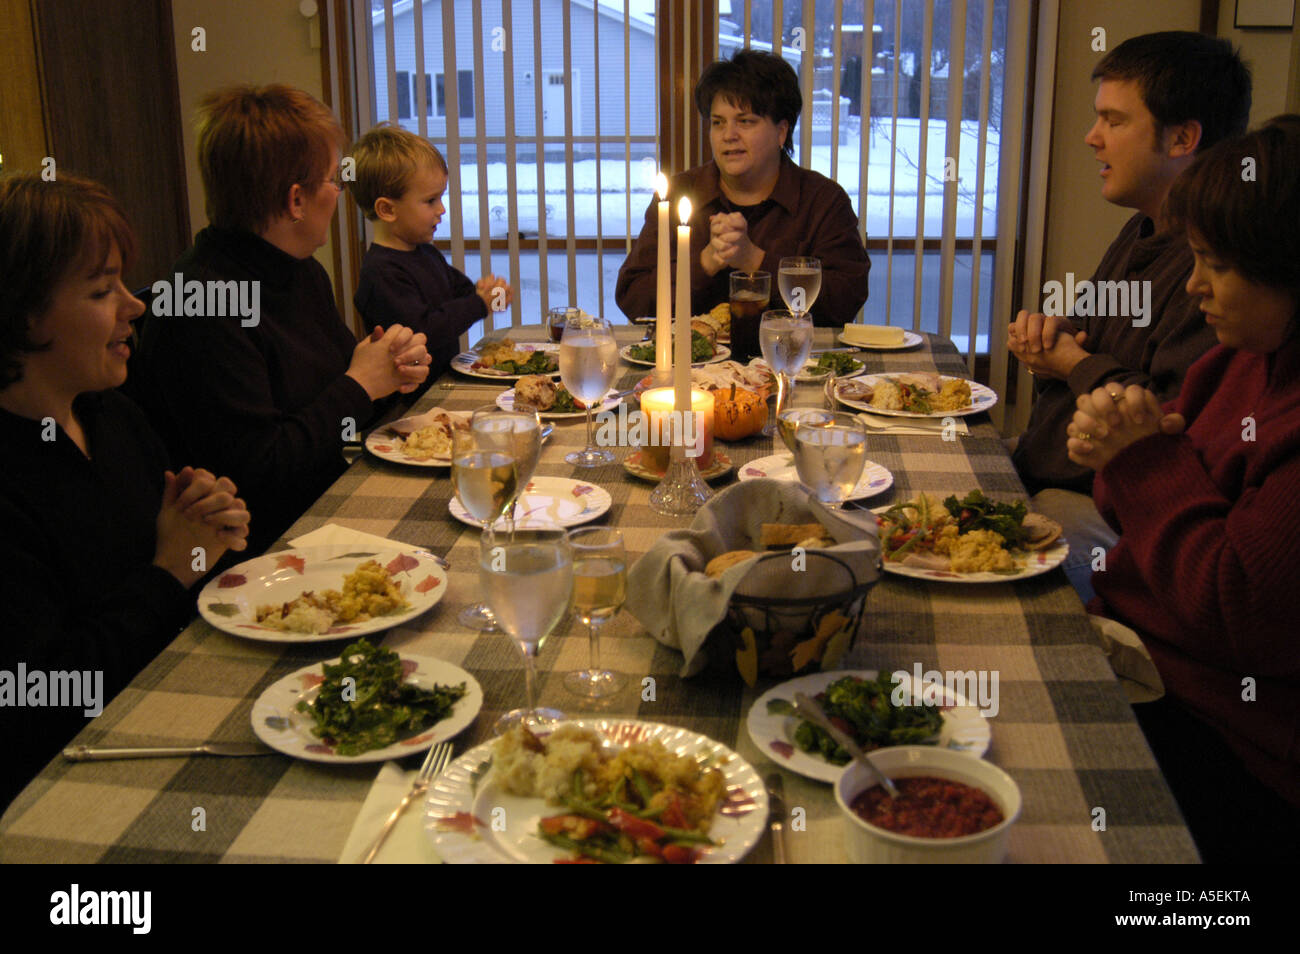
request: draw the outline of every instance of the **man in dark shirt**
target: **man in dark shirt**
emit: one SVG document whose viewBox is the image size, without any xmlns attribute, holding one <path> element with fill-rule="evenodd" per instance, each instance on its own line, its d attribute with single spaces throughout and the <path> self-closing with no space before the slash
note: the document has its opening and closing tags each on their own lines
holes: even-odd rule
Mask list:
<svg viewBox="0 0 1300 954">
<path fill-rule="evenodd" d="M 671 215 L 676 217 L 679 197 L 691 200 L 691 309 L 698 315 L 729 299 L 731 271 L 766 271 L 776 285 L 780 259 L 792 255 L 819 258 L 822 270 L 820 292 L 810 312 L 819 327 L 851 323 L 867 298 L 869 262 L 850 200 L 839 184 L 790 160 L 793 130 L 803 103 L 794 70 L 776 55 L 739 50 L 730 61 L 716 61 L 705 72 L 695 90 L 697 108 L 709 122 L 713 161 L 672 178 L 669 189 Z M 615 297 L 621 310 L 631 318 L 655 314 L 658 218 L 656 201 L 651 201 L 642 230 L 619 274 Z M 670 251 L 675 263 L 676 241 Z"/>
<path fill-rule="evenodd" d="M 459 338 L 490 311 L 509 307 L 513 290 L 504 279 L 489 274 L 475 283 L 449 264 L 430 240 L 446 209 L 441 198 L 446 190 L 448 169 L 442 154 L 429 142 L 414 133 L 383 124 L 368 132 L 353 148 L 356 176 L 348 187 L 363 213 L 372 221 L 375 235 L 364 259 L 354 302 L 368 326 L 406 325 L 427 335 L 427 348 L 432 358 L 429 382 L 444 372 L 460 349 Z"/>
<path fill-rule="evenodd" d="M 1077 397 L 1103 386 L 1117 389 L 1137 383 L 1167 400 L 1176 396 L 1189 366 L 1217 341 L 1185 287 L 1194 263 L 1185 238 L 1162 228 L 1161 210 L 1172 183 L 1198 151 L 1245 129 L 1250 111 L 1251 74 L 1227 41 L 1185 31 L 1136 36 L 1115 48 L 1095 68 L 1092 78 L 1101 80 L 1095 100 L 1097 119 L 1085 139 L 1101 163 L 1102 195 L 1110 202 L 1138 210 L 1109 248 L 1090 282 L 1079 283 L 1079 297 L 1069 305 L 1070 318 L 1021 312 L 1010 329 L 1008 347 L 1036 378 L 1036 400 L 1028 426 L 1016 443 L 1012 458 L 1033 499 L 1032 507 L 1064 523 L 1072 550 L 1065 570 L 1086 601 L 1092 596 L 1090 579 L 1096 548 L 1107 549 L 1116 541 L 1090 499 L 1093 471 L 1068 460 L 1066 427 L 1072 420 Z"/>
</svg>

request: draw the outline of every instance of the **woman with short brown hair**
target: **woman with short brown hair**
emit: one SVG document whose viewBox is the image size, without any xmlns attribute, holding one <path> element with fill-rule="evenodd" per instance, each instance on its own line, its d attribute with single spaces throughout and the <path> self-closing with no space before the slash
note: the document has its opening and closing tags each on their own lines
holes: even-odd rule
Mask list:
<svg viewBox="0 0 1300 954">
<path fill-rule="evenodd" d="M 329 276 L 311 255 L 326 243 L 341 191 L 339 167 L 343 133 L 329 109 L 302 91 L 281 85 L 236 87 L 210 94 L 200 104 L 198 150 L 210 223 L 165 281 L 157 283 L 153 312 L 145 328 L 140 357 L 144 380 L 141 395 L 174 454 L 233 475 L 258 515 L 252 549 L 267 547 L 343 472 L 342 445 L 376 413 L 375 401 L 417 387 L 429 374 L 425 337 L 399 325 L 380 330 L 358 344 L 338 313 Z"/>
<path fill-rule="evenodd" d="M 6 700 L 2 709 L 7 767 L 0 785 L 0 807 L 85 724 L 85 717 L 118 693 L 141 668 L 164 648 L 193 609 L 187 589 L 229 549 L 243 550 L 250 517 L 231 481 L 191 467 L 171 474 L 165 449 L 137 407 L 115 390 L 126 379 L 132 323 L 144 307 L 123 285 L 122 276 L 133 260 L 135 241 L 118 204 L 101 185 L 62 173 L 52 182 L 31 174 L 0 179 L 0 427 L 6 462 L 0 471 L 0 599 L 5 615 L 0 666 L 23 701 Z M 49 696 L 31 697 L 23 669 L 44 674 L 53 693 L 53 673 L 87 674 L 98 681 L 97 697 L 72 708 Z"/>
</svg>

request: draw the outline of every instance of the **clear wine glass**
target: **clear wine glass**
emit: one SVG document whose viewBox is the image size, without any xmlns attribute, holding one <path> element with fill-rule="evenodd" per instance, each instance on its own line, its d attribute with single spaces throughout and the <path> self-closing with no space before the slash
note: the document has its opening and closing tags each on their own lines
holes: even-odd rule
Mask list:
<svg viewBox="0 0 1300 954">
<path fill-rule="evenodd" d="M 619 363 L 617 346 L 609 322 L 604 318 L 579 314 L 569 316 L 566 321 L 561 343 L 559 364 L 562 382 L 571 395 L 586 406 L 587 439 L 585 450 L 567 455 L 565 460 L 573 466 L 587 468 L 602 466 L 615 460 L 612 450 L 595 447 L 593 436 L 593 407 L 600 404 L 616 375 Z"/>
<path fill-rule="evenodd" d="M 778 388 L 776 412 L 773 418 L 779 418 L 793 384 L 793 380 L 807 361 L 813 343 L 813 326 L 810 318 L 787 311 L 773 310 L 764 313 L 760 326 L 759 338 L 763 358 L 776 376 Z M 776 432 L 776 421 L 770 419 L 763 433 L 770 435 Z"/>
<path fill-rule="evenodd" d="M 814 495 L 833 509 L 839 509 L 856 487 L 865 467 L 867 432 L 865 425 L 854 415 L 837 411 L 829 422 L 801 421 L 795 429 L 794 461 L 800 481 L 811 489 Z"/>
<path fill-rule="evenodd" d="M 480 538 L 480 577 L 481 587 L 500 627 L 514 639 L 524 656 L 527 706 L 507 713 L 498 719 L 494 730 L 500 734 L 521 723 L 533 730 L 563 719 L 563 713 L 553 709 L 539 709 L 536 704 L 535 659 L 542 643 L 569 612 L 573 590 L 573 554 L 564 529 L 519 531 L 513 538 L 496 537 L 488 530 Z"/>
<path fill-rule="evenodd" d="M 491 527 L 503 514 L 517 493 L 517 469 L 514 455 L 481 441 L 480 432 L 471 427 L 467 429 L 453 428 L 453 442 L 451 478 L 458 499 L 467 512 L 480 523 L 484 532 L 489 533 Z M 496 631 L 496 621 L 491 609 L 480 601 L 462 611 L 458 618 L 463 626 L 487 632 Z"/>
<path fill-rule="evenodd" d="M 617 693 L 627 684 L 623 674 L 601 667 L 598 629 L 617 614 L 625 601 L 627 588 L 626 555 L 622 534 L 618 530 L 607 527 L 588 527 L 568 531 L 573 555 L 573 606 L 578 619 L 588 626 L 590 641 L 590 668 L 565 674 L 563 684 L 568 691 L 587 698 L 602 698 Z"/>
<path fill-rule="evenodd" d="M 833 420 L 834 412 L 816 407 L 790 407 L 781 411 L 777 419 L 778 431 L 783 441 L 793 456 L 795 452 L 795 433 L 798 426 L 803 423 L 814 425 L 821 425 L 829 423 Z"/>
<path fill-rule="evenodd" d="M 788 257 L 780 259 L 778 275 L 778 288 L 787 308 L 796 315 L 803 316 L 810 312 L 819 295 L 821 286 L 821 264 L 818 259 L 807 257 Z"/>
<path fill-rule="evenodd" d="M 537 410 L 529 404 L 515 402 L 509 411 L 493 405 L 482 407 L 472 413 L 471 428 L 477 435 L 477 442 L 480 447 L 495 449 L 511 455 L 515 460 L 516 475 L 515 494 L 511 497 L 507 509 L 509 532 L 513 535 L 515 531 L 515 511 L 518 498 L 526 492 L 536 467 L 541 451 L 541 425 Z"/>
</svg>

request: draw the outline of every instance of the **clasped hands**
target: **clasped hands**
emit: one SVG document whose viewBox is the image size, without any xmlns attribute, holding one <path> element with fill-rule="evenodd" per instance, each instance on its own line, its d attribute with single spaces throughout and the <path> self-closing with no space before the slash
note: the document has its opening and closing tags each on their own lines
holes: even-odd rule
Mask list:
<svg viewBox="0 0 1300 954">
<path fill-rule="evenodd" d="M 742 213 L 716 213 L 709 218 L 710 230 L 709 241 L 701 252 L 700 262 L 706 273 L 713 275 L 725 267 L 743 271 L 759 270 L 765 255 L 764 251 L 753 244 L 748 234 L 747 221 Z"/>
<path fill-rule="evenodd" d="M 1063 317 L 1045 315 L 1021 310 L 1008 331 L 1008 349 L 1034 375 L 1066 381 L 1073 368 L 1090 354 L 1082 346 L 1087 336 L 1083 331 L 1075 332 L 1072 325 Z"/>
<path fill-rule="evenodd" d="M 241 551 L 246 548 L 251 516 L 244 501 L 235 496 L 238 488 L 226 477 L 218 478 L 203 468 L 185 467 L 178 474 L 166 470 L 163 495 L 156 522 L 156 550 L 154 562 L 186 585 L 200 578 L 207 569 L 212 567 L 227 549 Z M 196 570 L 194 548 L 201 548 L 206 554 Z"/>
<path fill-rule="evenodd" d="M 381 326 L 376 326 L 368 338 L 363 339 L 355 349 L 349 372 L 365 389 L 373 401 L 395 392 L 411 393 L 427 379 L 432 358 L 426 350 L 426 334 L 414 332 L 406 326 L 392 325 L 386 330 Z"/>
<path fill-rule="evenodd" d="M 1071 422 L 1067 427 L 1067 452 L 1071 461 L 1098 471 L 1125 448 L 1139 440 L 1160 433 L 1172 436 L 1182 433 L 1186 422 L 1181 414 L 1163 412 L 1158 397 L 1150 391 L 1135 385 L 1124 388 L 1117 383 L 1111 383 L 1077 398 L 1077 409 Z"/>
</svg>

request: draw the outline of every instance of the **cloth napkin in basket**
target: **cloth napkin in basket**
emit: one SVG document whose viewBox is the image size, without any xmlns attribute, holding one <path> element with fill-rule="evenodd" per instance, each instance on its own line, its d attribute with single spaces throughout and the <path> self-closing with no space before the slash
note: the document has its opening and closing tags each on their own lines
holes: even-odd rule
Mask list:
<svg viewBox="0 0 1300 954">
<path fill-rule="evenodd" d="M 661 538 L 629 571 L 627 609 L 657 640 L 684 653 L 683 677 L 702 671 L 708 660 L 703 648 L 710 631 L 725 617 L 731 597 L 760 559 L 758 555 L 732 567 L 714 579 L 702 572 L 713 557 L 732 550 L 757 549 L 763 523 L 801 524 L 819 521 L 837 543 L 824 551 L 848 562 L 859 583 L 877 580 L 880 549 L 874 516 L 866 512 L 830 510 L 795 483 L 760 478 L 735 484 L 710 500 L 697 514 L 689 530 L 672 531 Z M 818 586 L 816 579 L 793 571 L 784 580 L 781 595 L 796 598 Z"/>
</svg>

